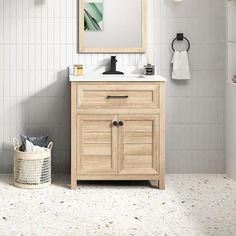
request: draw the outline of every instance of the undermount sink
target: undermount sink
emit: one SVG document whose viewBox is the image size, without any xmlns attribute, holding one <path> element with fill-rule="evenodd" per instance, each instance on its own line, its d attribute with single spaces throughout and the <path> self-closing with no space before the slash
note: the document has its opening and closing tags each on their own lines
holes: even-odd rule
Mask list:
<svg viewBox="0 0 236 236">
<path fill-rule="evenodd" d="M 130 74 L 128 75 L 88 75 L 80 76 L 70 75 L 70 81 L 73 82 L 80 82 L 85 81 L 89 82 L 109 81 L 131 82 L 132 81 L 165 81 L 167 80 L 163 77 L 159 75 L 149 76 L 147 76 L 139 74 Z"/>
<path fill-rule="evenodd" d="M 111 75 L 100 75 L 97 77 L 107 78 L 111 77 L 115 78 L 119 78 L 119 77 L 124 79 L 125 78 L 145 78 L 145 76 L 140 74 L 134 74 L 124 75 L 126 74 L 122 75 L 117 75 L 113 74 L 115 75 L 109 74 Z"/>
</svg>

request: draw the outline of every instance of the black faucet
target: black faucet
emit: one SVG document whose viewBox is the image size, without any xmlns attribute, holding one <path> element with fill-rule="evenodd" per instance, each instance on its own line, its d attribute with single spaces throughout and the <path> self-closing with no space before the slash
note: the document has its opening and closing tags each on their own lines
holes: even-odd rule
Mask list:
<svg viewBox="0 0 236 236">
<path fill-rule="evenodd" d="M 111 65 L 110 70 L 103 73 L 104 74 L 122 74 L 122 75 L 125 73 L 118 71 L 116 71 L 116 62 L 117 64 L 116 56 L 111 56 Z"/>
</svg>

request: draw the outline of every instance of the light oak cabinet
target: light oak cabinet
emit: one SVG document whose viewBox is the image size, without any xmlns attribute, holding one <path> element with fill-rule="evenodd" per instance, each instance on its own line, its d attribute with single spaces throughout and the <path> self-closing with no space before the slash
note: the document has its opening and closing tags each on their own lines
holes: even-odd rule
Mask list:
<svg viewBox="0 0 236 236">
<path fill-rule="evenodd" d="M 119 118 L 123 124 L 123 126 L 119 127 L 119 149 L 119 171 L 118 173 L 123 175 L 127 174 L 150 175 L 159 175 L 159 165 L 158 161 L 159 157 L 159 149 L 158 145 L 159 141 L 159 117 L 156 115 L 120 115 Z"/>
<path fill-rule="evenodd" d="M 164 178 L 165 170 L 164 135 L 165 130 L 164 117 L 164 82 L 71 82 L 71 141 L 72 145 L 71 150 L 71 189 L 77 189 L 77 180 L 155 180 L 159 181 L 159 188 L 163 190 L 165 185 Z"/>
<path fill-rule="evenodd" d="M 117 127 L 112 125 L 113 121 L 117 120 L 117 115 L 99 115 L 95 116 L 91 115 L 78 115 L 77 118 L 78 149 L 77 156 L 77 174 L 117 174 L 117 159 L 118 155 L 117 151 L 118 149 L 118 131 Z"/>
</svg>

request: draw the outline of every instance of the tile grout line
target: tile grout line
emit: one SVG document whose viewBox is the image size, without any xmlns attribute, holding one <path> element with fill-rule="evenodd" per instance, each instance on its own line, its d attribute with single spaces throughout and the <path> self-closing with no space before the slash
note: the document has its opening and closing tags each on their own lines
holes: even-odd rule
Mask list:
<svg viewBox="0 0 236 236">
<path fill-rule="evenodd" d="M 47 76 L 47 86 L 48 88 L 49 83 L 49 77 L 48 72 L 49 74 L 48 65 L 48 48 L 49 50 L 48 46 L 49 48 L 48 43 L 48 1 L 47 4 L 47 16 L 46 17 L 47 21 L 47 25 L 46 23 L 47 27 L 47 41 L 46 46 L 47 50 L 46 55 L 47 59 L 46 68 L 47 74 L 46 72 Z M 48 96 L 49 95 L 48 90 L 48 89 L 46 91 L 46 96 Z"/>
<path fill-rule="evenodd" d="M 40 33 L 41 31 L 40 40 L 40 62 L 39 64 L 41 76 L 40 75 L 41 79 L 40 90 L 40 95 L 41 97 L 45 97 L 44 90 L 44 77 L 45 75 L 43 73 L 43 43 L 42 45 L 43 39 L 43 7 L 44 7 L 42 4 L 40 11 Z"/>
<path fill-rule="evenodd" d="M 33 94 L 34 98 L 37 90 L 37 80 L 38 80 L 36 72 L 36 62 L 37 56 L 36 51 L 37 53 L 36 46 L 36 40 L 37 42 L 36 33 L 36 10 L 34 6 L 34 90 Z M 36 2 L 32 3 L 35 4 L 35 3 Z"/>
<path fill-rule="evenodd" d="M 5 89 L 4 91 L 5 85 L 5 79 L 6 81 L 5 71 L 4 69 L 3 75 L 3 86 L 2 90 L 3 98 L 3 124 L 4 124 L 2 128 L 3 131 L 2 138 L 5 142 L 5 131 L 6 133 L 5 126 L 5 118 L 6 114 L 5 99 Z M 4 44 L 3 53 L 3 70 L 4 68 L 5 69 L 5 62 L 4 58 L 5 52 L 4 54 L 5 48 L 5 18 L 3 17 L 3 46 Z M 3 9 L 4 9 L 5 3 L 5 1 L 3 1 Z M 4 151 L 4 146 L 2 146 L 2 151 Z M 3 15 L 4 17 L 4 10 L 3 11 Z"/>
</svg>

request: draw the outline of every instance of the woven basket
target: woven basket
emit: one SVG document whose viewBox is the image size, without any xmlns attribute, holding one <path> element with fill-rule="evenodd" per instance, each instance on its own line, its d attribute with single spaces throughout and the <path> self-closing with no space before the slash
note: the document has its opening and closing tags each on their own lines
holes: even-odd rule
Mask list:
<svg viewBox="0 0 236 236">
<path fill-rule="evenodd" d="M 18 139 L 13 139 L 14 149 L 14 185 L 21 188 L 30 189 L 36 189 L 45 187 L 51 185 L 51 152 L 53 144 L 51 141 L 48 146 L 44 152 L 38 153 L 23 152 L 19 150 L 20 146 Z"/>
</svg>

